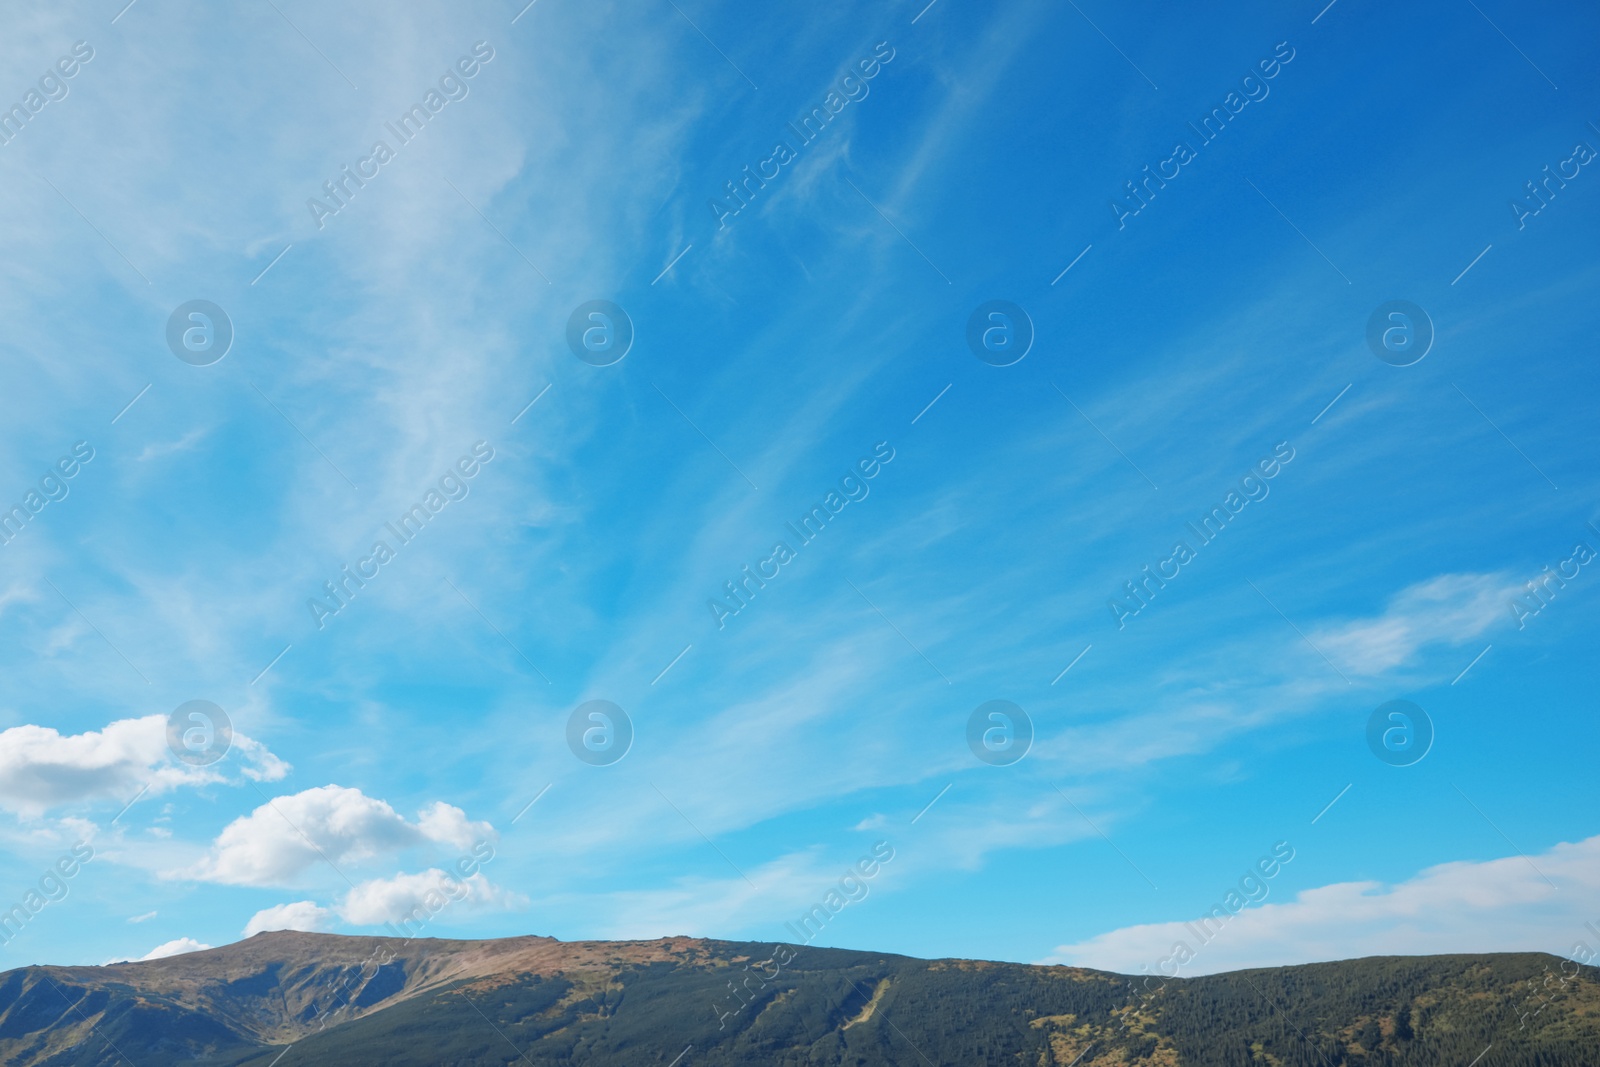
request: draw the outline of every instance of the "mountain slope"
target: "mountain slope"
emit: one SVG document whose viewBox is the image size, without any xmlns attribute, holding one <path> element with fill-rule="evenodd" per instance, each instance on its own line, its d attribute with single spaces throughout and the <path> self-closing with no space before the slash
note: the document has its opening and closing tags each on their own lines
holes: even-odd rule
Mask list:
<svg viewBox="0 0 1600 1067">
<path fill-rule="evenodd" d="M 0 1062 L 17 1067 L 79 1067 L 187 1063 L 221 1067 L 409 1065 L 472 1067 L 513 1064 L 852 1065 L 1014 1064 L 1035 1067 L 1268 1065 L 1318 1067 L 1468 1064 L 1483 1054 L 1480 1067 L 1600 1064 L 1600 987 L 1591 973 L 1568 978 L 1556 958 L 1537 954 L 1378 958 L 1241 972 L 1160 983 L 1082 969 L 953 960 L 926 961 L 875 953 L 674 938 L 648 942 L 561 942 L 535 936 L 483 942 L 365 938 L 284 932 L 170 959 L 99 967 L 28 967 L 0 975 Z"/>
</svg>

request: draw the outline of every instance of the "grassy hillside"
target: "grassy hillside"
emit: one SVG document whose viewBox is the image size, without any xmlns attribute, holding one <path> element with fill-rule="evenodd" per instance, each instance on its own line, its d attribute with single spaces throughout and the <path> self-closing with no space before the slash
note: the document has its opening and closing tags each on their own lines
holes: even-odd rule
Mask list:
<svg viewBox="0 0 1600 1067">
<path fill-rule="evenodd" d="M 27 968 L 0 976 L 0 1061 L 20 1067 L 187 1063 L 240 1067 L 556 1065 L 878 1065 L 1010 1064 L 1038 1067 L 1269 1065 L 1316 1067 L 1424 1065 L 1600 1065 L 1600 991 L 1592 972 L 1564 981 L 1556 958 L 1535 954 L 1377 958 L 1138 984 L 1127 977 L 1080 969 L 948 960 L 926 961 L 872 953 L 679 939 L 657 942 L 563 944 L 539 938 L 473 943 L 280 934 L 170 960 L 108 968 Z"/>
</svg>

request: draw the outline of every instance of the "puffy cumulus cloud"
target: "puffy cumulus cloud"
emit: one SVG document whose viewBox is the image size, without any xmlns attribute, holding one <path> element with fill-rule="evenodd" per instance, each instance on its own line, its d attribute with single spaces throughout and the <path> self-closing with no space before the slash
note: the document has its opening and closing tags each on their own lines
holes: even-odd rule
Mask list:
<svg viewBox="0 0 1600 1067">
<path fill-rule="evenodd" d="M 415 874 L 400 873 L 391 878 L 366 881 L 352 888 L 338 908 L 341 917 L 353 925 L 366 926 L 396 923 L 410 919 L 429 919 L 448 906 L 458 904 L 479 908 L 492 907 L 508 908 L 525 905 L 526 899 L 493 885 L 480 872 L 460 880 L 435 867 Z"/>
<path fill-rule="evenodd" d="M 147 961 L 165 958 L 191 952 L 209 949 L 211 946 L 188 937 L 182 937 L 164 943 L 154 948 L 144 956 L 140 957 L 140 961 Z"/>
<path fill-rule="evenodd" d="M 206 859 L 187 875 L 206 881 L 236 885 L 262 886 L 291 884 L 305 870 L 324 859 L 338 867 L 428 843 L 459 849 L 461 840 L 496 838 L 490 824 L 469 822 L 461 810 L 439 802 L 423 810 L 415 823 L 406 820 L 384 801 L 369 797 L 357 789 L 330 784 L 272 800 L 227 825 L 213 843 Z"/>
<path fill-rule="evenodd" d="M 494 841 L 498 839 L 488 824 L 469 822 L 462 810 L 443 802 L 436 802 L 419 812 L 418 829 L 429 839 L 461 851 L 469 850 L 475 842 L 483 840 Z"/>
<path fill-rule="evenodd" d="M 258 912 L 248 921 L 242 935 L 247 938 L 261 932 L 287 930 L 310 932 L 322 932 L 331 928 L 332 912 L 311 901 L 298 901 L 273 906 Z"/>
<path fill-rule="evenodd" d="M 1313 643 L 1346 670 L 1371 676 L 1410 663 L 1423 647 L 1438 643 L 1458 644 L 1478 637 L 1497 620 L 1510 620 L 1507 604 L 1521 588 L 1516 581 L 1503 574 L 1444 574 L 1410 586 L 1393 597 L 1382 614 L 1316 630 L 1312 636 Z"/>
<path fill-rule="evenodd" d="M 1206 931 L 1198 919 L 1126 927 L 1058 948 L 1044 961 L 1132 973 L 1203 974 L 1249 967 L 1276 966 L 1374 955 L 1546 951 L 1593 963 L 1600 943 L 1584 926 L 1594 919 L 1592 902 L 1600 897 L 1600 839 L 1599 835 L 1574 844 L 1563 843 L 1530 858 L 1515 856 L 1480 862 L 1458 861 L 1427 868 L 1409 880 L 1391 885 L 1374 881 L 1339 883 L 1306 890 L 1287 902 L 1248 908 Z"/>
<path fill-rule="evenodd" d="M 0 731 L 0 807 L 33 818 L 52 808 L 106 798 L 123 802 L 147 785 L 152 796 L 186 786 L 227 781 L 222 771 L 236 759 L 244 775 L 257 781 L 277 780 L 288 774 L 289 766 L 256 741 L 236 732 L 233 736 L 233 751 L 228 759 L 200 768 L 177 761 L 167 746 L 165 716 L 155 715 L 112 722 L 101 730 L 63 736 L 55 728 L 29 724 Z"/>
</svg>

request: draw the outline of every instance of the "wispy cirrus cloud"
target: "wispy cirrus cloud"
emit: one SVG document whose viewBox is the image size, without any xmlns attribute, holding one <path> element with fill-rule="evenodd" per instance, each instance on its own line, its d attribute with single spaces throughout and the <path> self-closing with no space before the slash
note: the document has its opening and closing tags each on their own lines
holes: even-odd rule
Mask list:
<svg viewBox="0 0 1600 1067">
<path fill-rule="evenodd" d="M 1346 670 L 1370 677 L 1414 663 L 1422 651 L 1436 644 L 1458 645 L 1479 637 L 1496 622 L 1508 618 L 1507 603 L 1521 588 L 1520 583 L 1503 573 L 1451 573 L 1438 575 L 1407 587 L 1393 597 L 1380 614 L 1335 624 L 1325 624 L 1312 632 L 1311 640 Z"/>
</svg>

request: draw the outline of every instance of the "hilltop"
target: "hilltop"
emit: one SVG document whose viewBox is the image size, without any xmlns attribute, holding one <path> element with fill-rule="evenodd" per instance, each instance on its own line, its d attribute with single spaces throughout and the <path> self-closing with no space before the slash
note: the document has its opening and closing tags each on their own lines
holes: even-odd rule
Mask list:
<svg viewBox="0 0 1600 1067">
<path fill-rule="evenodd" d="M 0 974 L 0 1061 L 12 1067 L 90 1067 L 179 1063 L 224 1067 L 592 1065 L 878 1065 L 1013 1064 L 1029 1067 L 1100 1067 L 1430 1065 L 1497 1067 L 1600 1064 L 1600 983 L 1542 953 L 1372 958 L 1157 982 L 1080 968 L 958 960 L 921 960 L 892 954 L 675 937 L 653 941 L 565 942 L 534 936 L 482 941 L 380 938 L 276 931 L 220 948 L 151 961 L 88 967 L 32 966 Z"/>
</svg>

